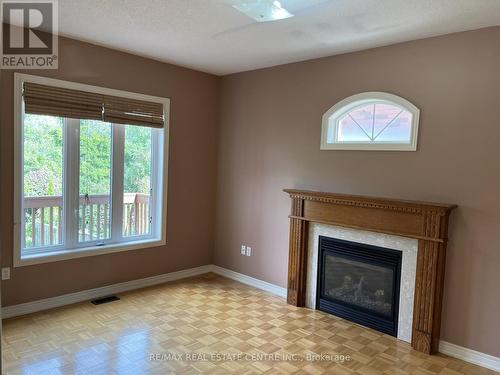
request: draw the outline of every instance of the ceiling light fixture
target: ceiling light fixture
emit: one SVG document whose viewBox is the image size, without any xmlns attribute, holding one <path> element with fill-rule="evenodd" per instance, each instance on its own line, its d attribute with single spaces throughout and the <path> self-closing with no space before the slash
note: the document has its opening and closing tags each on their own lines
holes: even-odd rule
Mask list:
<svg viewBox="0 0 500 375">
<path fill-rule="evenodd" d="M 295 16 L 292 14 L 282 6 L 280 1 L 276 0 L 247 0 L 237 4 L 233 4 L 232 6 L 239 11 L 258 22 L 266 22 L 279 20 L 289 18 Z"/>
</svg>

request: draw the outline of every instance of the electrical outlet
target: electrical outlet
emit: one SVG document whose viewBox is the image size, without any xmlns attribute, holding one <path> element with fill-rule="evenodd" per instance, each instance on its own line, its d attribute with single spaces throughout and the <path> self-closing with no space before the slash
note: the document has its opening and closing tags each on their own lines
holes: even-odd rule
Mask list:
<svg viewBox="0 0 500 375">
<path fill-rule="evenodd" d="M 248 246 L 246 248 L 246 256 L 251 256 L 252 248 Z"/>
<path fill-rule="evenodd" d="M 9 280 L 10 278 L 10 267 L 6 267 L 1 269 L 2 273 L 2 280 Z"/>
<path fill-rule="evenodd" d="M 241 245 L 241 253 L 242 255 L 246 255 L 246 247 L 245 245 Z"/>
</svg>

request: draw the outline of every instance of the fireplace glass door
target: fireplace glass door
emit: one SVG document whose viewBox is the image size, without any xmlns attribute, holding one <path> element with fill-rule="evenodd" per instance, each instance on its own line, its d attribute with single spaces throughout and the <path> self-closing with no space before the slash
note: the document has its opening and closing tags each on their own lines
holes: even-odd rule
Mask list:
<svg viewBox="0 0 500 375">
<path fill-rule="evenodd" d="M 399 300 L 401 260 L 401 252 L 396 250 L 382 248 L 363 244 L 324 237 L 320 237 L 318 280 L 318 308 L 347 319 L 395 336 L 397 335 L 397 320 Z"/>
</svg>

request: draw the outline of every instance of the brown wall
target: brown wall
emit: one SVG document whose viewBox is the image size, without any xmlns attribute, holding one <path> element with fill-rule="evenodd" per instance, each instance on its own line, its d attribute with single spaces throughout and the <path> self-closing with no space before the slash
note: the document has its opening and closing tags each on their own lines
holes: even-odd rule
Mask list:
<svg viewBox="0 0 500 375">
<path fill-rule="evenodd" d="M 325 191 L 451 203 L 460 205 L 451 218 L 442 327 L 442 338 L 447 341 L 500 357 L 500 190 L 500 27 L 411 42 L 366 51 L 226 76 L 222 78 L 219 132 L 215 264 L 285 287 L 287 274 L 289 201 L 282 188 L 305 188 Z M 408 99 L 422 110 L 418 152 L 319 151 L 321 116 L 331 106 L 347 96 L 364 91 L 387 91 Z M 239 254 L 240 244 L 252 245 L 253 255 L 247 258 Z"/>
<path fill-rule="evenodd" d="M 499 356 L 500 268 L 500 222 L 499 165 L 500 115 L 497 108 L 500 101 L 500 31 L 498 27 L 408 43 L 356 53 L 238 74 L 221 78 L 68 39 L 61 38 L 59 70 L 22 72 L 171 98 L 171 115 L 167 247 L 96 256 L 12 269 L 11 280 L 2 283 L 2 301 L 5 306 L 211 263 L 213 253 L 217 264 L 282 286 L 286 286 L 289 201 L 281 189 L 291 187 L 328 191 L 454 203 L 461 205 L 451 218 L 443 323 L 443 338 L 453 343 Z M 319 151 L 321 116 L 330 106 L 349 95 L 370 90 L 388 91 L 406 97 L 422 110 L 418 152 Z M 0 149 L 0 228 L 3 266 L 12 266 L 13 160 L 12 71 L 2 71 L 0 83 L 1 104 Z M 242 242 L 253 247 L 253 257 L 242 257 L 238 251 Z M 215 250 L 213 244 L 215 226 L 212 218 L 216 209 L 217 227 Z M 217 109 L 220 113 L 219 132 L 217 136 Z M 217 201 L 214 205 L 217 175 Z"/>
<path fill-rule="evenodd" d="M 2 305 L 6 306 L 105 285 L 208 264 L 212 261 L 214 230 L 216 147 L 216 126 L 220 79 L 214 76 L 69 39 L 60 38 L 59 70 L 22 72 L 106 87 L 171 98 L 167 243 L 164 247 L 109 254 L 12 269 L 11 279 L 2 283 Z M 13 71 L 3 70 L 0 89 L 2 106 L 2 112 L 0 133 L 1 145 L 0 221 L 2 230 L 2 266 L 12 266 L 13 176 Z"/>
</svg>

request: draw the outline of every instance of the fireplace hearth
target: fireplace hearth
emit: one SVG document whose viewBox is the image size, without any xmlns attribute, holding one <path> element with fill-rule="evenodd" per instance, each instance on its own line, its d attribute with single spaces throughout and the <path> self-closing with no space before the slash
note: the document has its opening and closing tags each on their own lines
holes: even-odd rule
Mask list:
<svg viewBox="0 0 500 375">
<path fill-rule="evenodd" d="M 401 251 L 348 241 L 320 236 L 319 241 L 317 304 L 318 309 L 397 337 L 402 253 Z"/>
</svg>

